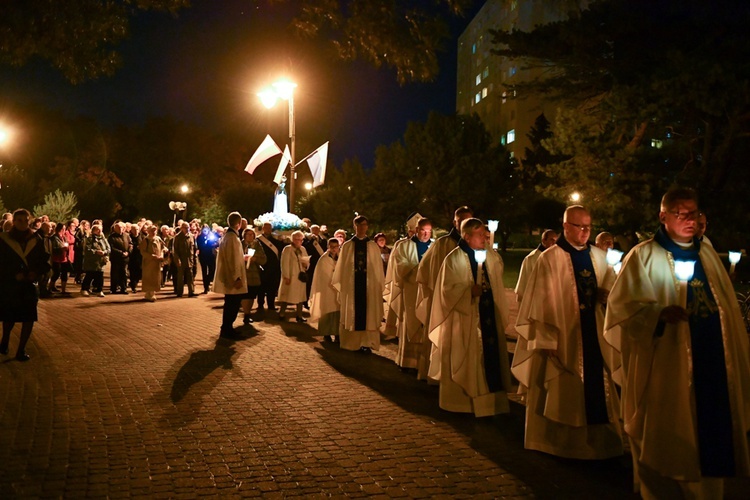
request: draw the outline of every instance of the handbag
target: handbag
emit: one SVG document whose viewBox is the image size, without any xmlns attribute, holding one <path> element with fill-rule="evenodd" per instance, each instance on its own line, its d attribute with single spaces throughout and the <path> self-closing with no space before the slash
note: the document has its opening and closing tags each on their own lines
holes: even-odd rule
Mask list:
<svg viewBox="0 0 750 500">
<path fill-rule="evenodd" d="M 308 278 L 307 273 L 304 271 L 300 271 L 298 274 L 298 280 L 301 282 L 306 283 Z M 298 261 L 298 265 L 301 270 L 301 265 L 299 257 L 299 255 L 296 255 Z"/>
</svg>

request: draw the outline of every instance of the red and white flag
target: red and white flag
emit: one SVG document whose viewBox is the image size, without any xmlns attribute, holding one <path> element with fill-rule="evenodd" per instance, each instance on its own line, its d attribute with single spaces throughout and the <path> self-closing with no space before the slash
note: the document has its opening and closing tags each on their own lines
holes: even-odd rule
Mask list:
<svg viewBox="0 0 750 500">
<path fill-rule="evenodd" d="M 244 170 L 250 174 L 253 174 L 257 167 L 270 158 L 282 153 L 281 149 L 279 147 L 271 137 L 269 134 L 266 137 L 253 155 Z"/>
</svg>

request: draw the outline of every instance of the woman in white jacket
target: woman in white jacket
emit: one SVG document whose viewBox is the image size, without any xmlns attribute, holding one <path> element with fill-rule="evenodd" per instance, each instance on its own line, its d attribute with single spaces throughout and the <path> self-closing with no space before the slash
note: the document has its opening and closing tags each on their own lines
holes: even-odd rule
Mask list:
<svg viewBox="0 0 750 500">
<path fill-rule="evenodd" d="M 302 316 L 302 305 L 307 300 L 306 287 L 306 281 L 307 277 L 306 273 L 309 263 L 309 258 L 305 249 L 302 245 L 304 238 L 304 233 L 298 230 L 292 233 L 292 244 L 285 247 L 282 252 L 281 257 L 281 267 L 282 279 L 279 288 L 277 300 L 281 305 L 279 316 L 281 320 L 285 319 L 284 314 L 288 305 L 296 304 L 296 321 L 300 323 L 305 323 L 306 321 Z"/>
</svg>

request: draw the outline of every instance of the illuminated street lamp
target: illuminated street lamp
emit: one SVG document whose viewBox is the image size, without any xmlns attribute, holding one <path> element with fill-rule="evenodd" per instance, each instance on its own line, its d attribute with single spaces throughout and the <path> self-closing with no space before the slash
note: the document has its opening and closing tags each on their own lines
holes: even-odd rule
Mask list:
<svg viewBox="0 0 750 500">
<path fill-rule="evenodd" d="M 295 153 L 295 141 L 296 135 L 295 128 L 294 105 L 294 90 L 297 86 L 297 84 L 287 80 L 280 80 L 272 84 L 272 89 L 267 89 L 257 94 L 264 106 L 269 109 L 273 107 L 278 99 L 288 100 L 289 118 L 290 160 L 290 165 L 291 173 L 289 181 L 289 202 L 290 210 L 294 210 L 294 202 L 295 200 L 294 191 L 296 176 Z"/>
<path fill-rule="evenodd" d="M 180 188 L 181 193 L 183 194 L 187 194 L 189 191 L 189 187 L 187 184 L 183 184 Z"/>
<path fill-rule="evenodd" d="M 582 196 L 578 191 L 571 193 L 570 197 L 571 201 L 572 201 L 575 203 L 579 202 L 581 200 Z"/>
<path fill-rule="evenodd" d="M 1 124 L 0 125 L 0 147 L 3 147 L 10 142 L 11 133 L 10 129 L 5 126 Z"/>
<path fill-rule="evenodd" d="M 308 191 L 312 190 L 313 186 L 314 185 L 310 182 L 306 182 L 304 186 L 307 191 Z"/>
</svg>

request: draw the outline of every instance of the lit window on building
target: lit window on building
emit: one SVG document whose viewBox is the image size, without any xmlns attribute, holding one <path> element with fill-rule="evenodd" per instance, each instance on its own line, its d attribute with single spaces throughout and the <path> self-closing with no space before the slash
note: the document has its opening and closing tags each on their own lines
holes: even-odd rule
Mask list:
<svg viewBox="0 0 750 500">
<path fill-rule="evenodd" d="M 514 76 L 517 72 L 517 67 L 515 66 L 511 66 L 508 71 L 509 76 Z"/>
<path fill-rule="evenodd" d="M 482 89 L 482 98 L 483 98 L 487 97 L 488 91 L 488 90 L 486 87 Z"/>
<path fill-rule="evenodd" d="M 481 74 L 477 74 L 475 80 L 475 84 L 478 85 L 481 83 Z"/>
<path fill-rule="evenodd" d="M 481 99 L 481 95 L 480 93 L 476 93 L 475 98 L 475 103 L 479 103 Z"/>
<path fill-rule="evenodd" d="M 663 145 L 663 141 L 658 139 L 652 139 L 651 142 L 651 147 L 658 149 L 661 149 Z"/>
<path fill-rule="evenodd" d="M 514 151 L 510 151 L 509 153 L 509 157 L 512 161 L 515 158 Z"/>
<path fill-rule="evenodd" d="M 506 145 L 506 138 L 504 134 L 502 137 L 501 135 L 500 142 L 503 147 L 504 146 Z"/>
<path fill-rule="evenodd" d="M 507 91 L 504 91 L 502 95 L 502 103 L 505 104 L 507 100 Z"/>
<path fill-rule="evenodd" d="M 512 11 L 517 9 L 518 5 L 518 1 L 516 0 L 512 0 L 511 3 L 510 10 Z"/>
<path fill-rule="evenodd" d="M 513 129 L 509 131 L 508 131 L 506 135 L 506 140 L 507 144 L 510 144 L 514 142 L 515 140 L 515 130 Z"/>
<path fill-rule="evenodd" d="M 475 42 L 472 46 L 472 54 L 475 54 L 476 52 L 476 44 Z"/>
<path fill-rule="evenodd" d="M 483 72 L 483 78 L 487 78 L 489 75 L 489 68 L 487 67 L 486 66 Z"/>
</svg>

